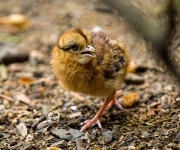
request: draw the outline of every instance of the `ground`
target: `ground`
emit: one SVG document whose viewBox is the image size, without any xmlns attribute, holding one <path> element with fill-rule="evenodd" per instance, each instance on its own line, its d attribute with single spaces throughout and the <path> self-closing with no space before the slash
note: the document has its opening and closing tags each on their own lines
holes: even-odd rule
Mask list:
<svg viewBox="0 0 180 150">
<path fill-rule="evenodd" d="M 13 26 L 9 23 L 0 25 L 0 42 L 1 52 L 0 61 L 1 61 L 0 70 L 0 149 L 4 150 L 9 149 L 19 149 L 23 150 L 38 149 L 45 149 L 49 147 L 58 147 L 62 149 L 75 150 L 91 149 L 95 150 L 104 149 L 180 149 L 180 134 L 179 130 L 180 120 L 180 94 L 177 87 L 166 74 L 164 69 L 156 62 L 146 46 L 145 42 L 135 30 L 123 19 L 115 13 L 107 6 L 98 0 L 71 0 L 67 1 L 63 0 L 55 0 L 51 1 L 43 0 L 30 1 L 16 0 L 2 0 L 0 3 L 0 18 L 14 14 L 22 14 L 28 18 L 25 22 L 29 24 L 22 27 Z M 96 97 L 92 97 L 78 93 L 69 92 L 60 87 L 52 71 L 49 63 L 50 59 L 50 53 L 54 45 L 56 45 L 59 35 L 66 29 L 79 26 L 91 30 L 100 27 L 106 32 L 122 39 L 127 45 L 130 52 L 132 69 L 125 81 L 121 87 L 123 94 L 119 97 L 119 101 L 124 107 L 124 111 L 113 108 L 107 109 L 101 118 L 103 129 L 95 125 L 83 133 L 79 131 L 82 127 L 81 122 L 94 116 L 102 104 L 104 100 Z M 123 100 L 123 97 L 133 92 L 138 93 L 138 102 L 129 108 Z M 144 11 L 149 4 L 141 0 L 137 0 L 136 5 L 141 6 L 144 4 Z M 161 1 L 153 1 L 151 8 L 157 8 Z M 13 55 L 8 51 L 15 51 Z"/>
</svg>

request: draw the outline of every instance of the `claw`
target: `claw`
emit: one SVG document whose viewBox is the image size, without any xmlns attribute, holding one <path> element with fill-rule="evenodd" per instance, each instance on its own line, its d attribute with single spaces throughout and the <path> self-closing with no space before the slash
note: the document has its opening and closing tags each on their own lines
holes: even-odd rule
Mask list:
<svg viewBox="0 0 180 150">
<path fill-rule="evenodd" d="M 86 129 L 92 127 L 95 122 L 96 122 L 101 129 L 102 129 L 102 127 L 101 123 L 99 119 L 95 120 L 96 119 L 92 119 L 90 120 L 86 120 L 86 121 L 81 123 L 82 124 L 83 123 L 84 125 L 80 131 L 84 132 Z"/>
</svg>

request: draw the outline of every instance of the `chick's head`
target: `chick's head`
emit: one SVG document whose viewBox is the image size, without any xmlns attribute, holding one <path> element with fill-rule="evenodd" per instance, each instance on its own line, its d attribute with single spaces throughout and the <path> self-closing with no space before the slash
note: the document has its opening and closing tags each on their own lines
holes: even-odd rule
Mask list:
<svg viewBox="0 0 180 150">
<path fill-rule="evenodd" d="M 59 45 L 60 50 L 62 50 L 64 54 L 65 57 L 72 59 L 79 62 L 79 63 L 84 64 L 88 63 L 91 59 L 92 61 L 93 57 L 95 57 L 94 49 L 92 46 L 92 38 L 90 32 L 87 31 L 87 30 L 79 28 L 75 28 L 68 30 L 63 33 L 59 39 L 58 45 Z"/>
</svg>

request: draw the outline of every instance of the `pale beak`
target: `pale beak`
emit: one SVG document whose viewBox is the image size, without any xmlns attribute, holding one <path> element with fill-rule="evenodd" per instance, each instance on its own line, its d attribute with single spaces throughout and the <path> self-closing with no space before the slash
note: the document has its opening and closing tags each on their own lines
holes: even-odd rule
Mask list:
<svg viewBox="0 0 180 150">
<path fill-rule="evenodd" d="M 80 54 L 86 57 L 90 57 L 88 56 L 92 57 L 95 57 L 96 56 L 94 52 L 94 49 L 91 45 L 87 45 L 86 48 L 81 51 L 80 50 Z"/>
</svg>

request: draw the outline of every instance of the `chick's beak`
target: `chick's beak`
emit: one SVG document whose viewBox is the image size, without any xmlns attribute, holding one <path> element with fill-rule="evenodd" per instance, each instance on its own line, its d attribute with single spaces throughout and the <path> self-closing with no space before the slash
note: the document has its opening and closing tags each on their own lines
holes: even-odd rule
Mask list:
<svg viewBox="0 0 180 150">
<path fill-rule="evenodd" d="M 95 57 L 96 56 L 94 52 L 94 47 L 90 46 L 92 45 L 87 45 L 86 48 L 81 51 L 80 52 L 81 55 L 87 57 Z"/>
</svg>

